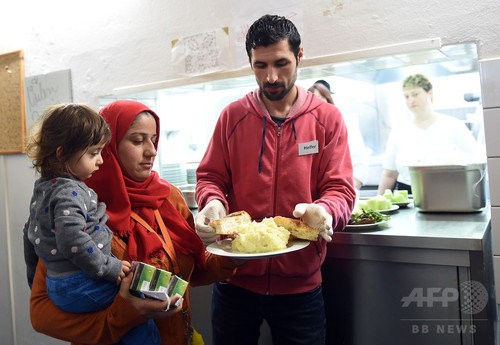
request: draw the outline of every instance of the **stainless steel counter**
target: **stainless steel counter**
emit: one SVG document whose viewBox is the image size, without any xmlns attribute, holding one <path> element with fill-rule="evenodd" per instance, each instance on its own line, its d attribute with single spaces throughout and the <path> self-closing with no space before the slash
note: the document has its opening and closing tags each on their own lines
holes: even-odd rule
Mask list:
<svg viewBox="0 0 500 345">
<path fill-rule="evenodd" d="M 387 224 L 380 228 L 361 232 L 335 232 L 323 269 L 323 283 L 328 329 L 327 343 L 350 344 L 492 344 L 495 323 L 497 318 L 493 281 L 489 207 L 479 213 L 421 213 L 414 207 L 395 211 Z M 471 284 L 481 286 L 486 292 L 485 308 L 473 313 L 463 307 L 475 303 L 469 288 Z M 453 293 L 453 298 L 444 306 L 442 297 L 448 293 Z M 409 297 L 415 302 L 405 306 L 401 301 Z"/>
<path fill-rule="evenodd" d="M 327 344 L 358 344 L 362 345 L 397 344 L 427 344 L 493 344 L 493 330 L 496 317 L 492 271 L 489 222 L 490 218 L 489 207 L 478 213 L 423 213 L 411 207 L 393 212 L 390 222 L 381 228 L 362 232 L 338 232 L 334 234 L 323 269 L 323 286 L 328 328 Z M 210 312 L 211 286 L 193 287 L 191 295 L 194 321 L 196 326 L 204 335 L 206 343 L 211 343 Z M 436 302 L 432 307 L 411 305 L 407 308 L 402 307 L 401 298 L 410 295 L 415 287 L 426 294 L 429 289 L 446 289 L 460 292 L 460 298 L 444 307 Z M 472 281 L 477 281 L 485 287 L 490 298 L 487 306 L 479 313 L 471 315 L 460 310 L 466 300 L 461 287 Z M 271 337 L 267 325 L 261 328 L 262 335 L 259 344 L 272 344 Z"/>
<path fill-rule="evenodd" d="M 333 243 L 343 244 L 374 245 L 393 246 L 397 247 L 445 249 L 482 250 L 483 241 L 490 218 L 489 208 L 477 213 L 421 213 L 416 207 L 411 207 L 399 209 L 390 214 L 391 218 L 387 224 L 373 230 L 338 232 L 334 234 Z"/>
</svg>

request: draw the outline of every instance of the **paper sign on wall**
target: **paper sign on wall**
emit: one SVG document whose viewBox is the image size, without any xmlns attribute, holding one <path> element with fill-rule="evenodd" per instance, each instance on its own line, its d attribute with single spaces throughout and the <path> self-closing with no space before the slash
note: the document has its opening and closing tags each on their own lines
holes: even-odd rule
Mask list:
<svg viewBox="0 0 500 345">
<path fill-rule="evenodd" d="M 227 27 L 205 32 L 189 36 L 172 40 L 172 60 L 174 73 L 179 76 L 187 76 L 199 75 L 219 71 L 225 69 L 229 60 L 229 41 L 228 28 Z"/>
<path fill-rule="evenodd" d="M 69 70 L 63 70 L 46 74 L 33 76 L 25 78 L 26 112 L 26 123 L 28 130 L 48 106 L 60 103 L 72 102 L 71 71 Z"/>
</svg>

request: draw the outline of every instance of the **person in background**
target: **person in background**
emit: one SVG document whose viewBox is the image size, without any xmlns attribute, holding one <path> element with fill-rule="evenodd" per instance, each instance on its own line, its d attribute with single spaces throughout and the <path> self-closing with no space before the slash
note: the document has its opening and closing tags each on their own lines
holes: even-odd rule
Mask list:
<svg viewBox="0 0 500 345">
<path fill-rule="evenodd" d="M 160 129 L 159 117 L 150 109 L 141 103 L 129 100 L 117 100 L 103 108 L 100 113 L 110 127 L 112 135 L 111 141 L 102 151 L 104 163 L 87 181 L 88 186 L 97 192 L 99 200 L 106 203 L 106 213 L 110 216 L 107 225 L 113 232 L 112 252 L 120 260 L 144 262 L 169 271 L 188 281 L 193 286 L 224 280 L 232 274 L 236 265 L 232 259 L 213 255 L 206 252 L 194 229 L 193 217 L 179 189 L 159 177 L 158 173 L 152 169 L 157 150 Z M 131 329 L 149 319 L 154 319 L 161 336 L 161 344 L 201 344 L 199 336 L 194 339 L 188 289 L 180 305 L 166 310 L 168 302 L 133 296 L 129 291 L 132 273 L 122 279 L 119 292 L 111 305 L 104 310 L 82 314 L 67 313 L 58 309 L 47 296 L 45 278 L 47 270 L 43 262 L 39 261 L 34 278 L 30 302 L 30 315 L 34 329 L 50 336 L 80 344 L 113 344 L 122 341 L 124 335 Z M 175 296 L 171 302 L 176 303 Z"/>
<path fill-rule="evenodd" d="M 303 56 L 300 35 L 292 22 L 284 17 L 266 14 L 251 25 L 246 36 L 246 50 L 259 88 L 227 106 L 221 113 L 206 151 L 197 171 L 196 197 L 200 210 L 195 219 L 196 231 L 205 244 L 213 243 L 218 237 L 208 225 L 210 221 L 223 217 L 229 212 L 246 210 L 255 221 L 274 216 L 299 217 L 307 224 L 319 230 L 321 237 L 304 249 L 279 256 L 248 261 L 237 268 L 235 274 L 225 281 L 214 284 L 212 303 L 212 335 L 214 345 L 231 344 L 258 344 L 261 323 L 266 320 L 270 327 L 274 344 L 324 344 L 326 327 L 324 304 L 321 287 L 322 280 L 320 268 L 325 258 L 327 241 L 331 241 L 332 232 L 342 230 L 349 221 L 355 199 L 351 160 L 347 143 L 347 130 L 340 112 L 334 105 L 323 102 L 295 84 L 298 66 Z"/>
<path fill-rule="evenodd" d="M 464 123 L 453 117 L 438 113 L 433 110 L 433 90 L 432 85 L 428 78 L 421 74 L 415 74 L 407 77 L 403 82 L 402 87 L 407 106 L 413 114 L 413 119 L 402 127 L 392 129 L 388 140 L 384 157 L 383 170 L 378 189 L 378 194 L 383 194 L 386 189 L 395 190 L 393 189 L 408 190 L 411 194 L 411 181 L 408 167 L 414 165 L 428 165 L 467 164 L 485 161 L 485 153 L 475 139 Z"/>
<path fill-rule="evenodd" d="M 353 167 L 354 186 L 358 192 L 360 190 L 368 174 L 368 168 L 369 152 L 366 146 L 360 130 L 356 122 L 354 123 L 345 119 L 348 130 L 348 139 Z M 308 90 L 327 103 L 334 104 L 334 101 L 332 97 L 332 92 L 329 83 L 324 80 L 317 80 Z"/>
<path fill-rule="evenodd" d="M 29 284 L 31 288 L 38 258 L 42 258 L 47 270 L 46 282 L 48 295 L 54 304 L 62 310 L 73 313 L 84 313 L 102 309 L 111 304 L 118 290 L 120 282 L 130 270 L 130 262 L 117 259 L 111 253 L 111 241 L 113 234 L 106 225 L 105 203 L 97 202 L 97 194 L 83 182 L 95 173 L 103 163 L 101 152 L 111 138 L 109 126 L 99 114 L 85 105 L 73 104 L 62 104 L 49 107 L 42 116 L 40 124 L 30 138 L 27 148 L 28 156 L 33 160 L 33 165 L 41 176 L 35 183 L 30 205 L 30 214 L 24 228 L 24 250 Z M 159 344 L 159 333 L 153 321 L 149 320 L 147 324 L 142 324 L 122 337 L 125 344 Z"/>
</svg>

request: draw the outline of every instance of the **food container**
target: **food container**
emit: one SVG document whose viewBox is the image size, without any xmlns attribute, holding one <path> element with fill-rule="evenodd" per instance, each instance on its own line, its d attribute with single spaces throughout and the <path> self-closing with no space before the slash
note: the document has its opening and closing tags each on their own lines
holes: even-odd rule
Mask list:
<svg viewBox="0 0 500 345">
<path fill-rule="evenodd" d="M 477 212 L 482 210 L 485 206 L 485 182 L 486 164 L 453 165 L 427 166 L 417 166 L 409 167 L 414 204 L 420 211 L 429 212 Z"/>
<path fill-rule="evenodd" d="M 130 290 L 137 292 L 142 292 L 140 291 L 146 290 L 146 291 L 150 289 L 150 285 L 154 275 L 156 268 L 153 266 L 142 262 L 134 261 L 133 260 L 132 264 L 134 268 L 134 273 L 131 285 L 130 286 Z"/>
<path fill-rule="evenodd" d="M 195 199 L 195 184 L 187 184 L 189 185 L 180 186 L 179 188 L 183 194 L 184 198 L 185 199 L 187 204 L 190 209 L 196 209 L 199 207 L 198 206 Z"/>
</svg>

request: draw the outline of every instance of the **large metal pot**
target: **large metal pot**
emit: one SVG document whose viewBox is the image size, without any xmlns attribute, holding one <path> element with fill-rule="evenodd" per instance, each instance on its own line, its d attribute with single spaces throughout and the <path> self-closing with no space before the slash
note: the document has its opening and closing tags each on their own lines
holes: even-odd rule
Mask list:
<svg viewBox="0 0 500 345">
<path fill-rule="evenodd" d="M 486 164 L 470 164 L 466 165 L 417 166 L 409 167 L 411 180 L 412 192 L 415 206 L 422 211 L 429 212 L 474 212 L 481 211 L 485 206 L 485 192 L 486 184 L 485 182 Z"/>
</svg>

